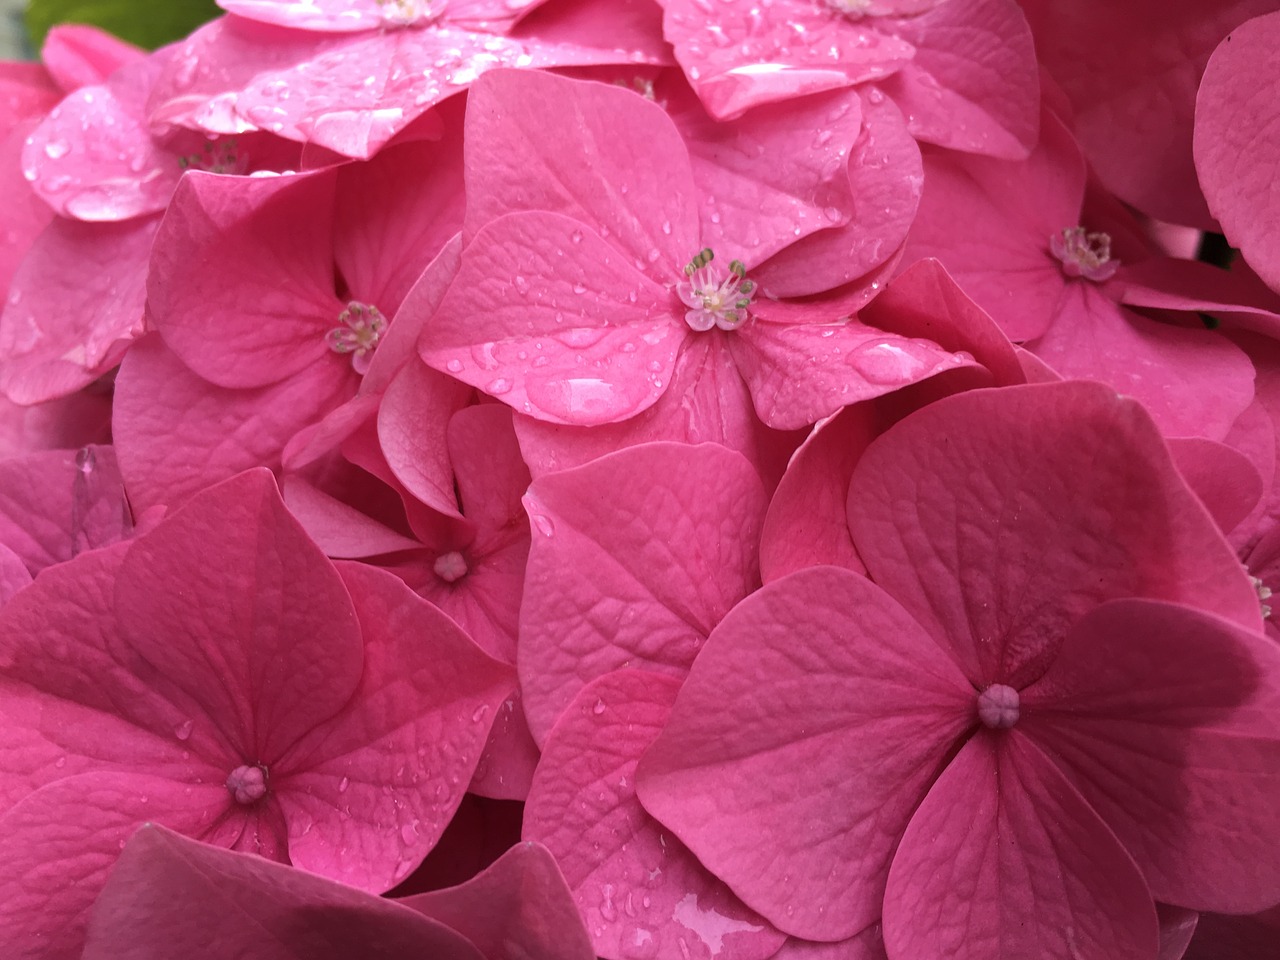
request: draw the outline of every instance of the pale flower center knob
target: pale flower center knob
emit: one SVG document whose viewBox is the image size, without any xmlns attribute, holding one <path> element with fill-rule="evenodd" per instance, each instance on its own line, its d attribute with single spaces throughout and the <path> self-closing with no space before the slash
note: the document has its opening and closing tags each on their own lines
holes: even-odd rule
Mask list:
<svg viewBox="0 0 1280 960">
<path fill-rule="evenodd" d="M 381 0 L 383 24 L 390 27 L 424 26 L 439 18 L 443 13 L 447 0 Z"/>
<path fill-rule="evenodd" d="M 1053 254 L 1061 261 L 1063 273 L 1069 277 L 1082 277 L 1097 282 L 1102 282 L 1112 278 L 1121 263 L 1111 257 L 1111 237 L 1105 232 L 1087 232 L 1083 226 L 1069 227 L 1050 237 L 1050 247 Z"/>
<path fill-rule="evenodd" d="M 342 354 L 350 354 L 352 365 L 356 372 L 362 375 L 368 371 L 374 353 L 387 327 L 387 320 L 376 307 L 352 300 L 338 318 L 339 326 L 329 331 L 324 339 L 330 350 Z"/>
<path fill-rule="evenodd" d="M 1020 698 L 1017 690 L 1007 685 L 996 683 L 986 688 L 978 695 L 978 715 L 982 724 L 991 729 L 1009 729 L 1018 722 L 1020 715 Z"/>
<path fill-rule="evenodd" d="M 261 799 L 267 792 L 267 771 L 260 765 L 241 765 L 230 773 L 225 783 L 226 787 L 237 802 L 243 805 L 251 805 Z"/>
</svg>

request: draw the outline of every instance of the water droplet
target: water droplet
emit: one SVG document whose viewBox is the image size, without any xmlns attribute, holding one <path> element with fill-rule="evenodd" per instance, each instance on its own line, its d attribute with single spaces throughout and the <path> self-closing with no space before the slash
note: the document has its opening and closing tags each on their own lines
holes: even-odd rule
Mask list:
<svg viewBox="0 0 1280 960">
<path fill-rule="evenodd" d="M 187 719 L 175 728 L 174 733 L 175 737 L 181 741 L 186 741 L 191 735 L 193 730 L 194 724 L 191 719 Z"/>
<path fill-rule="evenodd" d="M 583 234 L 581 230 L 575 229 L 570 236 L 571 241 L 575 244 L 577 244 L 581 242 L 583 238 Z"/>
<path fill-rule="evenodd" d="M 514 278 L 514 284 L 517 291 L 522 295 L 527 294 L 530 288 L 529 284 L 525 277 L 518 275 Z"/>
<path fill-rule="evenodd" d="M 584 294 L 586 291 L 586 285 L 579 281 L 574 283 L 572 288 L 574 293 L 580 295 Z"/>
<path fill-rule="evenodd" d="M 602 714 L 606 711 L 606 706 L 602 699 L 598 698 L 592 708 L 592 713 L 597 716 Z"/>
<path fill-rule="evenodd" d="M 555 532 L 555 527 L 553 522 L 550 518 L 540 514 L 532 514 L 532 521 L 535 528 L 543 535 L 549 537 L 553 536 Z"/>
<path fill-rule="evenodd" d="M 416 828 L 417 820 L 412 824 L 407 824 L 401 827 L 400 833 L 402 841 L 407 845 L 411 845 L 418 840 L 418 832 Z"/>
<path fill-rule="evenodd" d="M 459 373 L 463 370 L 463 365 L 461 361 L 453 358 L 446 363 L 446 369 L 451 373 Z"/>
<path fill-rule="evenodd" d="M 488 713 L 489 709 L 488 705 L 480 705 L 473 713 L 471 717 L 472 721 L 477 723 L 482 721 Z"/>
<path fill-rule="evenodd" d="M 504 378 L 498 378 L 491 381 L 486 385 L 485 389 L 490 395 L 499 396 L 509 392 L 514 385 L 510 381 Z"/>
<path fill-rule="evenodd" d="M 66 756 L 59 756 L 55 762 L 55 767 L 60 769 L 66 766 Z"/>
<path fill-rule="evenodd" d="M 56 160 L 66 156 L 70 149 L 70 145 L 65 140 L 57 139 L 45 143 L 44 152 L 50 159 Z"/>
</svg>

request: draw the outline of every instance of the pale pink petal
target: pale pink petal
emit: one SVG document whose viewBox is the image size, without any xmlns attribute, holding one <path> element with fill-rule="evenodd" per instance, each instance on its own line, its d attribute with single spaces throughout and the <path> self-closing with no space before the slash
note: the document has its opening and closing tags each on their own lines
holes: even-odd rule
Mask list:
<svg viewBox="0 0 1280 960">
<path fill-rule="evenodd" d="M 415 356 L 410 358 L 388 386 L 377 414 L 377 430 L 380 447 L 392 472 L 405 489 L 422 503 L 446 516 L 460 517 L 452 466 L 446 441 L 446 432 L 451 416 L 463 408 L 473 394 L 469 387 L 428 367 Z"/>
<path fill-rule="evenodd" d="M 1042 337 L 1029 344 L 1029 349 L 1064 378 L 1098 380 L 1141 402 L 1164 433 L 1170 436 L 1198 436 L 1220 441 L 1253 398 L 1253 369 L 1244 351 L 1212 330 L 1188 328 L 1152 321 L 1115 303 L 1093 283 L 1077 281 L 1067 285 L 1052 326 Z"/>
<path fill-rule="evenodd" d="M 586 682 L 622 666 L 643 667 L 681 678 L 715 625 L 759 583 L 757 549 L 767 499 L 756 473 L 744 457 L 717 445 L 655 443 L 629 448 L 576 468 L 537 479 L 525 499 L 533 536 L 520 623 L 519 665 L 526 713 L 536 740 L 544 741 L 556 718 Z"/>
<path fill-rule="evenodd" d="M 230 797 L 221 783 L 187 783 L 146 775 L 99 772 L 67 777 L 45 787 L 0 817 L 0 857 L 7 866 L 0 880 L 0 937 L 11 957 L 36 960 L 80 960 L 91 907 L 128 837 L 146 821 L 162 824 L 186 834 L 198 834 L 207 829 Z"/>
<path fill-rule="evenodd" d="M 1268 226 L 1280 218 L 1280 204 L 1271 188 L 1273 179 L 1261 157 L 1274 154 L 1280 145 L 1277 135 L 1280 123 L 1273 99 L 1266 95 L 1280 77 L 1275 55 L 1280 39 L 1280 11 L 1242 23 L 1228 34 L 1209 60 L 1197 95 L 1193 144 L 1196 170 L 1210 209 L 1233 246 L 1238 247 L 1249 264 L 1274 289 L 1280 291 L 1280 240 Z"/>
<path fill-rule="evenodd" d="M 298 476 L 287 476 L 282 481 L 282 496 L 291 513 L 298 519 L 309 535 L 328 557 L 349 559 L 364 558 L 421 547 L 417 541 L 388 527 L 343 501 L 328 495 Z"/>
<path fill-rule="evenodd" d="M 1180 438 L 1167 441 L 1180 474 L 1206 507 L 1221 531 L 1229 535 L 1258 505 L 1264 488 L 1261 476 L 1246 456 L 1225 444 L 1199 438 Z"/>
<path fill-rule="evenodd" d="M 347 33 L 381 29 L 385 24 L 384 6 L 376 0 L 218 0 L 219 6 L 230 13 L 262 23 L 276 25 L 298 30 L 322 32 Z"/>
<path fill-rule="evenodd" d="M 939 4 L 920 16 L 897 21 L 892 28 L 898 39 L 914 46 L 915 56 L 883 84 L 885 90 L 909 119 L 910 132 L 919 139 L 953 149 L 1009 159 L 1024 159 L 1037 144 L 1040 108 L 1039 72 L 1030 28 L 1016 0 L 971 0 Z"/>
<path fill-rule="evenodd" d="M 556 860 L 544 846 L 530 842 L 516 845 L 474 878 L 454 887 L 403 898 L 397 902 L 467 935 L 490 960 L 503 960 L 517 950 L 522 960 L 593 960 L 591 944 Z"/>
<path fill-rule="evenodd" d="M 1280 815 L 1271 801 L 1280 787 L 1280 649 L 1269 640 L 1198 611 L 1170 604 L 1130 600 L 1107 604 L 1081 621 L 1065 640 L 1060 657 L 1039 681 L 1022 691 L 1026 735 L 1047 748 L 1137 861 L 1156 899 L 1199 910 L 1248 914 L 1280 901 L 1280 864 L 1267 854 L 1280 840 Z"/>
<path fill-rule="evenodd" d="M 40 51 L 40 60 L 62 89 L 68 92 L 80 87 L 101 83 L 123 66 L 143 59 L 146 55 L 144 51 L 99 28 L 85 24 L 61 23 L 49 30 Z"/>
<path fill-rule="evenodd" d="M 764 960 L 778 949 L 784 936 L 747 907 L 642 809 L 635 795 L 635 764 L 664 726 L 680 681 L 642 671 L 624 670 L 598 678 L 579 692 L 548 738 L 526 807 L 523 837 L 543 843 L 555 855 L 589 931 L 596 952 L 608 958 L 646 957 L 740 960 Z"/>
<path fill-rule="evenodd" d="M 996 736 L 982 730 L 950 762 L 912 817 L 890 870 L 884 910 L 884 940 L 890 956 L 955 958 L 1032 957 L 1060 960 L 1150 960 L 1157 955 L 1158 927 L 1155 909 L 1140 870 L 1109 829 L 1043 753 L 1015 730 Z"/>
<path fill-rule="evenodd" d="M 885 263 L 901 247 L 915 218 L 922 191 L 923 169 L 919 149 L 900 111 L 879 89 L 873 88 L 862 95 L 863 128 L 854 143 L 848 161 L 849 190 L 852 195 L 852 214 L 844 225 L 834 225 L 802 237 L 753 270 L 752 275 L 773 297 L 802 296 L 828 289 L 864 275 Z M 823 214 L 831 221 L 830 212 L 843 213 L 839 208 L 824 208 Z M 786 110 L 794 112 L 795 106 L 788 103 Z"/>
<path fill-rule="evenodd" d="M 592 426 L 626 419 L 652 405 L 663 392 L 681 342 L 690 331 L 676 314 L 679 299 L 632 266 L 590 227 L 556 213 L 526 212 L 504 216 L 483 228 L 465 249 L 462 266 L 438 311 L 425 329 L 420 348 L 426 363 L 486 392 L 518 410 L 552 422 Z"/>
<path fill-rule="evenodd" d="M 974 693 L 955 665 L 899 605 L 861 575 L 831 567 L 817 567 L 774 581 L 738 605 L 721 623 L 693 665 L 667 725 L 638 767 L 638 794 L 646 809 L 680 838 L 706 866 L 748 904 L 785 932 L 810 939 L 848 939 L 878 920 L 890 858 L 901 832 L 942 761 L 974 718 Z"/>
<path fill-rule="evenodd" d="M 154 823 L 141 827 L 124 847 L 90 916 L 83 960 L 147 960 L 163 953 L 192 960 L 222 960 L 236 954 L 260 960 L 346 960 L 353 955 L 375 960 L 402 960 L 407 956 L 428 956 L 442 960 L 481 960 L 481 955 L 465 937 L 416 912 L 294 868 L 193 841 Z"/>
<path fill-rule="evenodd" d="M 938 400 L 895 425 L 868 448 L 855 470 L 849 496 L 849 522 L 855 544 L 873 579 L 903 604 L 953 656 L 979 690 L 996 681 L 1016 686 L 1041 675 L 1055 659 L 1067 631 L 1087 611 L 1111 598 L 1138 596 L 1190 603 L 1256 630 L 1260 625 L 1257 597 L 1234 554 L 1204 509 L 1179 476 L 1152 421 L 1137 404 L 1098 384 L 1073 382 L 965 392 Z"/>
<path fill-rule="evenodd" d="M 710 114 L 720 120 L 732 120 L 754 106 L 884 78 L 898 69 L 912 58 L 915 49 L 902 39 L 876 29 L 873 21 L 847 20 L 841 14 L 805 0 L 780 0 L 764 8 L 747 0 L 663 0 L 665 37 L 674 45 L 676 57 Z"/>
<path fill-rule="evenodd" d="M 354 602 L 364 640 L 363 672 L 347 706 L 293 743 L 279 770 L 279 800 L 289 822 L 289 855 L 293 864 L 373 892 L 383 892 L 406 877 L 436 843 L 457 806 L 474 771 L 497 710 L 514 688 L 514 671 L 484 654 L 445 616 L 391 575 L 359 563 L 341 562 L 340 571 Z"/>
<path fill-rule="evenodd" d="M 662 108 L 621 87 L 538 72 L 496 71 L 478 80 L 469 98 L 465 133 L 468 205 L 464 240 L 471 245 L 478 230 L 499 216 L 518 211 L 547 211 L 575 220 L 601 235 L 652 281 L 665 284 L 681 279 L 683 267 L 701 248 L 698 235 L 698 197 L 688 152 L 677 128 Z M 543 245 L 563 244 L 558 236 L 548 233 Z"/>
<path fill-rule="evenodd" d="M 88 385 L 119 362 L 130 343 L 142 333 L 148 258 L 159 221 L 147 217 L 120 224 L 89 224 L 57 218 L 39 236 L 14 275 L 0 323 L 0 391 L 15 402 L 30 404 L 64 396 Z"/>
</svg>

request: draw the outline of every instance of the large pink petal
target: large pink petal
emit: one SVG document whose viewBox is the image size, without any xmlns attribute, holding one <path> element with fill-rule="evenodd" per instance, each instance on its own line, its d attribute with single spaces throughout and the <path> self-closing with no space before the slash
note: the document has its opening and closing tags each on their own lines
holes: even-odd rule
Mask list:
<svg viewBox="0 0 1280 960">
<path fill-rule="evenodd" d="M 885 263 L 901 247 L 916 216 L 923 186 L 923 170 L 920 150 L 898 108 L 875 87 L 862 95 L 863 128 L 852 146 L 847 167 L 853 209 L 847 223 L 814 232 L 788 245 L 751 274 L 772 297 L 802 296 L 823 291 L 862 276 Z M 820 130 L 817 136 L 821 141 L 826 131 Z M 823 214 L 831 221 L 827 207 Z M 787 104 L 788 113 L 796 108 Z"/>
<path fill-rule="evenodd" d="M 513 671 L 481 652 L 450 620 L 391 575 L 361 564 L 343 561 L 340 570 L 358 614 L 364 641 L 363 673 L 344 708 L 291 745 L 279 768 L 279 798 L 290 824 L 289 853 L 293 864 L 374 892 L 383 892 L 404 878 L 434 846 L 457 807 L 473 773 L 497 710 L 514 688 Z M 334 685 L 333 678 L 311 680 L 312 685 Z"/>
<path fill-rule="evenodd" d="M 200 493 L 134 544 L 122 564 L 115 591 L 121 636 L 158 671 L 177 703 L 189 702 L 218 724 L 247 763 L 276 764 L 299 737 L 343 708 L 355 690 L 363 658 L 355 613 L 337 572 L 286 509 L 268 472 L 249 471 Z"/>
<path fill-rule="evenodd" d="M 450 888 L 407 897 L 397 902 L 466 934 L 490 960 L 505 960 L 516 947 L 522 960 L 592 960 L 591 943 L 554 856 L 541 844 L 529 842 L 517 845 L 469 881 Z"/>
<path fill-rule="evenodd" d="M 1195 909 L 1248 913 L 1280 902 L 1280 864 L 1267 852 L 1280 843 L 1280 815 L 1271 801 L 1280 787 L 1280 652 L 1273 643 L 1201 612 L 1174 605 L 1133 600 L 1113 602 L 1089 615 L 1072 630 L 1052 668 L 1023 694 L 1026 734 L 1048 749 L 1137 860 L 1156 899 Z"/>
<path fill-rule="evenodd" d="M 8 94 L 0 77 L 0 190 L 6 198 L 4 220 L 6 229 L 0 235 L 0 289 L 6 296 L 14 274 L 36 239 L 54 218 L 54 214 L 32 189 L 22 174 L 19 160 L 25 138 L 34 128 L 36 120 L 16 117 L 14 126 L 5 133 L 4 99 Z"/>
<path fill-rule="evenodd" d="M 628 448 L 571 470 L 538 478 L 525 500 L 533 531 L 520 631 L 519 665 L 526 713 L 536 740 L 544 741 L 556 718 L 587 681 L 624 666 L 640 666 L 682 678 L 715 625 L 759 583 L 757 548 L 767 499 L 756 472 L 742 456 L 717 445 L 657 443 Z"/>
<path fill-rule="evenodd" d="M 420 351 L 428 364 L 477 387 L 522 412 L 553 422 L 591 426 L 626 419 L 652 405 L 665 389 L 679 346 L 690 332 L 677 315 L 675 294 L 646 277 L 587 225 L 555 213 L 527 212 L 506 215 L 484 227 L 465 249 L 462 266 L 437 313 L 425 329 Z"/>
<path fill-rule="evenodd" d="M 687 149 L 675 125 L 662 108 L 621 87 L 539 73 L 496 71 L 479 80 L 469 98 L 466 123 L 467 217 L 464 239 L 469 243 L 481 227 L 508 212 L 535 210 L 557 213 L 585 224 L 630 257 L 637 269 L 659 284 L 681 279 L 683 266 L 700 248 L 697 219 L 699 204 Z"/>
<path fill-rule="evenodd" d="M 998 737 L 984 731 L 973 737 L 947 767 L 914 814 L 895 855 L 885 896 L 884 931 L 887 950 L 894 957 L 946 957 L 962 960 L 997 957 L 1034 957 L 1046 960 L 1151 960 L 1157 955 L 1158 929 L 1155 909 L 1140 871 L 1110 830 L 1043 753 L 1015 731 Z"/>
<path fill-rule="evenodd" d="M 1213 225 L 1196 180 L 1192 156 L 1193 117 L 1197 88 L 1212 51 L 1227 34 L 1251 17 L 1274 11 L 1274 0 L 1232 0 L 1207 6 L 1195 0 L 1138 0 L 1120 5 L 1107 0 L 1086 0 L 1065 4 L 1051 0 L 1022 0 L 1035 36 L 1038 57 L 1072 101 L 1079 138 L 1104 185 L 1124 200 L 1157 219 L 1211 229 Z"/>
<path fill-rule="evenodd" d="M 1253 398 L 1253 369 L 1245 352 L 1215 331 L 1182 327 L 1156 322 L 1118 305 L 1092 282 L 1081 280 L 1068 283 L 1050 329 L 1027 347 L 1064 378 L 1098 380 L 1141 402 L 1166 436 L 1198 436 L 1220 441 Z"/>
<path fill-rule="evenodd" d="M 285 447 L 301 429 L 320 420 L 352 396 L 356 375 L 347 368 L 336 383 L 322 368 L 319 376 L 303 374 L 263 388 L 238 390 L 217 387 L 188 370 L 158 336 L 153 335 L 133 346 L 121 367 L 115 388 L 114 429 L 117 455 L 131 501 L 137 512 L 161 504 L 175 505 L 205 487 L 256 465 L 278 470 Z"/>
<path fill-rule="evenodd" d="M 525 531 L 525 515 L 521 501 L 531 482 L 529 471 L 520 454 L 510 410 L 493 404 L 481 404 L 459 410 L 450 419 L 447 431 L 448 446 L 457 479 L 458 493 L 465 516 L 480 529 L 480 540 L 513 526 Z"/>
<path fill-rule="evenodd" d="M 148 278 L 148 311 L 168 346 L 193 371 L 218 386 L 238 388 L 259 387 L 278 382 L 314 364 L 326 362 L 338 369 L 350 361 L 328 349 L 324 335 L 338 325 L 344 305 L 334 290 L 333 205 L 334 176 L 326 170 L 315 173 L 259 179 L 230 177 L 192 172 L 184 178 L 161 225 Z"/>
<path fill-rule="evenodd" d="M 771 583 L 738 605 L 720 624 L 693 665 L 667 725 L 637 768 L 638 793 L 645 808 L 687 844 L 699 860 L 748 904 L 786 932 L 809 939 L 836 940 L 852 936 L 878 919 L 890 858 L 909 817 L 957 739 L 973 721 L 975 694 L 955 665 L 897 603 L 863 577 L 842 569 L 818 566 Z"/>
<path fill-rule="evenodd" d="M 1136 596 L 1190 603 L 1256 630 L 1260 625 L 1257 597 L 1229 546 L 1175 469 L 1151 419 L 1135 404 L 1102 385 L 1075 382 L 1022 386 L 958 394 L 939 400 L 901 421 L 871 445 L 855 469 L 849 497 L 849 520 L 854 542 L 873 579 L 900 601 L 952 654 L 976 688 L 997 682 L 1019 686 L 1045 672 L 1073 624 L 1092 608 L 1109 599 Z"/>
<path fill-rule="evenodd" d="M 57 214 L 86 221 L 117 221 L 163 212 L 183 171 L 177 156 L 159 146 L 153 139 L 146 123 L 146 104 L 150 89 L 165 64 L 162 54 L 123 68 L 109 83 L 77 89 L 55 107 L 27 141 L 22 160 L 24 173 L 38 194 Z"/>
<path fill-rule="evenodd" d="M 642 671 L 624 670 L 598 678 L 580 691 L 549 737 L 526 806 L 523 837 L 544 843 L 558 860 L 590 932 L 595 951 L 612 960 L 626 960 L 638 956 L 668 960 L 764 960 L 778 949 L 784 936 L 747 907 L 642 809 L 635 795 L 635 764 L 664 726 L 680 681 Z"/>
<path fill-rule="evenodd" d="M 144 59 L 146 52 L 99 28 L 85 24 L 61 23 L 49 30 L 40 51 L 40 60 L 61 88 L 67 92 L 83 86 L 101 83 L 123 66 Z"/>
<path fill-rule="evenodd" d="M 90 909 L 128 837 L 144 822 L 156 822 L 190 835 L 205 831 L 230 797 L 221 783 L 182 783 L 158 777 L 102 772 L 69 777 L 48 785 L 0 818 L 0 855 L 6 867 L 0 882 L 0 938 L 13 960 L 80 960 Z"/>
<path fill-rule="evenodd" d="M 909 43 L 876 29 L 873 22 L 854 21 L 805 0 L 782 0 L 763 7 L 747 0 L 661 0 L 664 11 L 664 35 L 674 45 L 677 59 L 711 115 L 721 120 L 735 119 L 752 107 L 883 78 L 897 70 L 913 56 L 914 49 Z"/>
<path fill-rule="evenodd" d="M 102 770 L 128 771 L 193 782 L 201 778 L 221 785 L 228 771 L 222 768 L 230 746 L 217 721 L 169 687 L 156 683 L 154 666 L 119 637 L 115 617 L 114 586 L 124 549 L 117 547 L 85 554 L 71 562 L 53 567 L 7 603 L 0 618 L 0 713 L 5 718 L 0 733 L 0 811 L 8 808 L 45 784 L 84 772 Z"/>
<path fill-rule="evenodd" d="M 464 936 L 417 912 L 290 867 L 190 840 L 153 823 L 134 833 L 111 872 L 90 916 L 83 960 L 152 960 L 159 955 L 180 956 L 189 960 L 222 960 L 233 955 L 261 960 L 345 960 L 353 956 L 375 960 L 401 960 L 412 955 L 445 960 L 482 960 L 479 952 Z"/>
<path fill-rule="evenodd" d="M 118 224 L 90 224 L 56 217 L 41 233 L 14 274 L 0 324 L 0 390 L 11 400 L 29 405 L 65 395 L 88 385 L 119 362 L 128 346 L 142 332 L 147 264 L 159 221 L 149 217 Z"/>
<path fill-rule="evenodd" d="M 1197 96 L 1193 145 L 1196 170 L 1211 212 L 1218 219 L 1232 245 L 1239 248 L 1250 265 L 1273 288 L 1280 291 L 1280 238 L 1266 226 L 1280 220 L 1280 203 L 1272 189 L 1273 178 L 1259 158 L 1280 151 L 1280 118 L 1273 99 L 1266 95 L 1280 74 L 1275 52 L 1280 44 L 1280 11 L 1251 20 L 1233 29 L 1209 59 Z"/>
<path fill-rule="evenodd" d="M 969 0 L 940 4 L 924 14 L 894 22 L 894 34 L 915 47 L 915 56 L 883 84 L 884 88 L 908 117 L 911 132 L 919 139 L 953 149 L 1009 159 L 1024 159 L 1037 143 L 1040 107 L 1039 72 L 1030 28 L 1016 0 Z"/>
</svg>

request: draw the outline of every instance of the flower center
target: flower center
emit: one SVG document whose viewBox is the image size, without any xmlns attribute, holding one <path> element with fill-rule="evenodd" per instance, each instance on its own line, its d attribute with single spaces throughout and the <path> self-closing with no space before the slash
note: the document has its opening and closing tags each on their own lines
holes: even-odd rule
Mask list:
<svg viewBox="0 0 1280 960">
<path fill-rule="evenodd" d="M 329 331 L 325 337 L 326 344 L 335 353 L 350 354 L 353 368 L 362 375 L 368 370 L 373 355 L 387 326 L 387 321 L 377 308 L 352 300 L 337 319 L 341 325 Z"/>
<path fill-rule="evenodd" d="M 456 551 L 452 551 L 441 555 L 437 558 L 433 566 L 433 570 L 438 577 L 448 583 L 453 583 L 465 576 L 468 572 L 468 565 L 462 554 Z"/>
<path fill-rule="evenodd" d="M 249 169 L 248 157 L 240 152 L 234 138 L 219 140 L 208 140 L 198 153 L 179 157 L 179 164 L 185 170 L 195 170 L 219 174 L 244 175 Z"/>
<path fill-rule="evenodd" d="M 745 267 L 740 260 L 731 260 L 727 272 L 721 267 L 713 266 L 714 254 L 710 248 L 704 248 L 684 268 L 685 279 L 676 286 L 677 294 L 688 309 L 685 315 L 686 322 L 694 331 L 705 331 L 715 327 L 725 330 L 737 330 L 746 320 L 756 285 L 745 276 Z"/>
<path fill-rule="evenodd" d="M 394 28 L 414 26 L 424 26 L 436 20 L 442 15 L 447 4 L 447 0 L 381 0 L 383 22 L 385 26 Z"/>
<path fill-rule="evenodd" d="M 250 805 L 260 800 L 267 792 L 267 770 L 263 765 L 242 765 L 234 769 L 229 775 L 225 783 L 226 787 L 237 802 L 243 805 Z"/>
<path fill-rule="evenodd" d="M 1020 698 L 1017 690 L 1004 684 L 992 684 L 981 692 L 978 697 L 978 713 L 980 721 L 987 727 L 993 729 L 1008 729 L 1016 724 L 1020 715 Z"/>
<path fill-rule="evenodd" d="M 1062 262 L 1063 273 L 1069 277 L 1081 277 L 1098 282 L 1106 281 L 1112 277 L 1120 265 L 1119 261 L 1111 258 L 1111 239 L 1106 232 L 1087 232 L 1083 226 L 1069 227 L 1050 237 L 1051 252 Z"/>
</svg>

